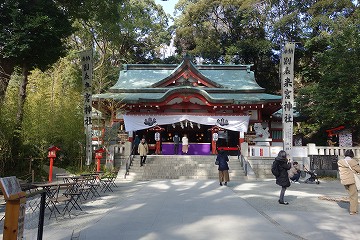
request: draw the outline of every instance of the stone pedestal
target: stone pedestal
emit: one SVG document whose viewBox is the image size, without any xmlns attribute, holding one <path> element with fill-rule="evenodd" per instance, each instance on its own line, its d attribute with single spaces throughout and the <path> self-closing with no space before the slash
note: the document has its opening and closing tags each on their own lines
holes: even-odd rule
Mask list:
<svg viewBox="0 0 360 240">
<path fill-rule="evenodd" d="M 270 138 L 256 138 L 252 140 L 254 141 L 256 146 L 270 146 L 270 142 L 272 142 L 272 139 Z"/>
</svg>

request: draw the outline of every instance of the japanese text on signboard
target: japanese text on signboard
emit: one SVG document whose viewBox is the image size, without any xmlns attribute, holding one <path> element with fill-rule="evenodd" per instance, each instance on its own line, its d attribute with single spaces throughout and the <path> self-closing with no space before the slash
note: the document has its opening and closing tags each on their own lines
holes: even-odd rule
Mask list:
<svg viewBox="0 0 360 240">
<path fill-rule="evenodd" d="M 283 136 L 284 150 L 290 154 L 291 154 L 292 145 L 293 137 L 293 121 L 294 113 L 293 115 L 294 99 L 294 92 L 293 94 L 294 86 L 294 59 L 295 43 L 287 43 L 284 48 L 282 53 L 281 62 L 281 71 L 282 93 L 282 114 L 283 132 Z"/>
<path fill-rule="evenodd" d="M 93 70 L 92 61 L 92 51 L 84 51 L 81 55 L 82 76 L 84 104 L 84 124 L 86 136 L 86 165 L 90 165 L 92 158 L 92 68 Z"/>
</svg>

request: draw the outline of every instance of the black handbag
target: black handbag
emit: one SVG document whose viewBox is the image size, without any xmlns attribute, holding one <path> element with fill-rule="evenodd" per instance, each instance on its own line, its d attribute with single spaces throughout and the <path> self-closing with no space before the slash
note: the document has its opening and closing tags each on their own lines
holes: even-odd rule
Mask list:
<svg viewBox="0 0 360 240">
<path fill-rule="evenodd" d="M 219 162 L 216 158 L 215 165 L 219 165 Z"/>
</svg>

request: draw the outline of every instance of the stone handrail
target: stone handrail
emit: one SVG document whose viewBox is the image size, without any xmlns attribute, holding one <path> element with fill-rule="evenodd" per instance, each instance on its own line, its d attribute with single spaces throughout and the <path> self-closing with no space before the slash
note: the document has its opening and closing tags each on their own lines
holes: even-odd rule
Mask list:
<svg viewBox="0 0 360 240">
<path fill-rule="evenodd" d="M 349 149 L 353 150 L 355 158 L 360 158 L 360 147 L 341 147 L 321 146 L 317 146 L 312 143 L 305 146 L 293 146 L 292 157 L 307 157 L 310 155 L 331 155 L 344 156 L 345 151 Z M 254 145 L 249 146 L 246 144 L 242 144 L 241 149 L 242 154 L 246 156 L 269 157 L 276 157 L 278 152 L 283 149 L 281 146 L 252 146 Z"/>
<path fill-rule="evenodd" d="M 326 146 L 326 147 L 321 146 L 317 146 L 316 149 L 316 155 L 333 155 L 344 156 L 345 151 L 349 149 L 353 150 L 355 157 L 356 158 L 360 158 L 360 147 L 330 147 Z"/>
</svg>

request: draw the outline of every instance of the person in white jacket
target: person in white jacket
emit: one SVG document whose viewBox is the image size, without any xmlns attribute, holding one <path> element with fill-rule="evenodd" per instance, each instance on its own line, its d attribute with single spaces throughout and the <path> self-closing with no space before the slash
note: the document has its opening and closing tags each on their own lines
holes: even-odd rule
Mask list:
<svg viewBox="0 0 360 240">
<path fill-rule="evenodd" d="M 144 166 L 142 165 L 145 164 L 146 158 L 149 151 L 149 149 L 148 144 L 147 144 L 145 139 L 143 138 L 140 143 L 138 147 L 138 152 L 140 156 L 140 166 Z"/>
<path fill-rule="evenodd" d="M 188 143 L 189 145 L 188 139 L 186 134 L 184 134 L 184 136 L 182 138 L 182 150 L 183 154 L 187 154 L 188 152 Z"/>
<path fill-rule="evenodd" d="M 345 158 L 338 161 L 339 174 L 340 176 L 341 184 L 344 185 L 345 189 L 348 191 L 350 203 L 349 211 L 350 215 L 354 215 L 358 213 L 358 191 L 356 186 L 355 181 L 354 173 L 360 173 L 360 166 L 358 162 L 354 159 L 353 160 L 354 155 L 353 151 L 349 149 L 345 151 Z"/>
</svg>

